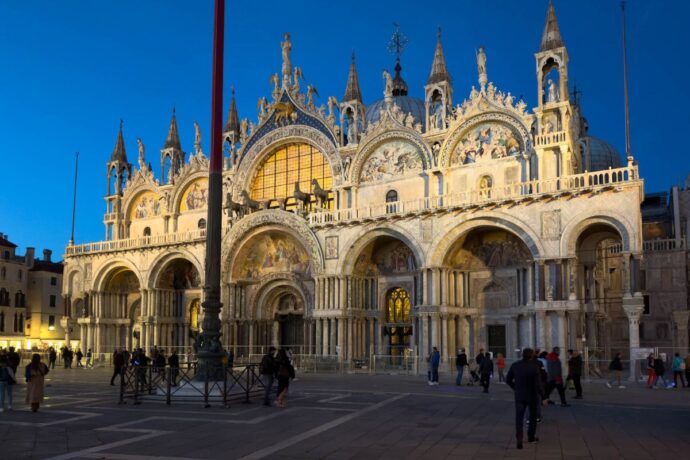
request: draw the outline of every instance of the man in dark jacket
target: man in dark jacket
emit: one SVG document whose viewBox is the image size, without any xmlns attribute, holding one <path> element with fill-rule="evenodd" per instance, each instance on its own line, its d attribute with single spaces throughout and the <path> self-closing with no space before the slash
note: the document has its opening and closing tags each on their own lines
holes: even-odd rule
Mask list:
<svg viewBox="0 0 690 460">
<path fill-rule="evenodd" d="M 484 388 L 483 392 L 488 393 L 489 386 L 490 382 L 490 377 L 493 372 L 493 362 L 491 358 L 491 353 L 487 352 L 479 365 L 479 368 L 481 384 Z"/>
<path fill-rule="evenodd" d="M 460 386 L 462 381 L 465 366 L 468 366 L 467 356 L 464 348 L 460 349 L 456 357 L 456 368 L 457 370 L 456 385 Z"/>
<path fill-rule="evenodd" d="M 17 371 L 17 369 L 21 361 L 21 357 L 20 357 L 19 353 L 16 352 L 14 347 L 9 347 L 9 350 L 7 354 L 7 359 L 9 367 L 12 368 L 14 374 L 16 375 Z"/>
<path fill-rule="evenodd" d="M 174 349 L 168 359 L 168 364 L 170 368 L 171 378 L 171 386 L 177 386 L 177 380 L 179 373 L 179 358 L 176 351 Z"/>
<path fill-rule="evenodd" d="M 512 364 L 506 377 L 506 383 L 514 390 L 516 413 L 516 432 L 517 448 L 522 450 L 523 444 L 523 431 L 525 412 L 529 408 L 528 443 L 538 442 L 536 435 L 537 423 L 537 413 L 540 401 L 545 404 L 547 401 L 541 379 L 538 363 L 533 359 L 534 353 L 532 349 L 526 348 L 523 352 L 523 359 Z"/>
<path fill-rule="evenodd" d="M 562 407 L 568 407 L 569 405 L 566 401 L 564 384 L 562 374 L 562 367 L 559 355 L 560 350 L 559 347 L 554 347 L 552 352 L 547 355 L 547 370 L 549 381 L 547 391 L 547 397 L 549 397 L 554 388 L 558 390 Z"/>
<path fill-rule="evenodd" d="M 277 363 L 275 357 L 275 349 L 272 345 L 263 357 L 261 361 L 259 370 L 261 374 L 261 379 L 264 386 L 264 400 L 263 404 L 266 406 L 271 406 L 270 394 L 277 371 Z"/>
<path fill-rule="evenodd" d="M 114 381 L 116 377 L 122 373 L 122 369 L 124 365 L 124 357 L 122 353 L 117 349 L 115 349 L 113 356 L 114 373 L 112 374 L 110 385 L 114 387 Z"/>
<path fill-rule="evenodd" d="M 568 380 L 572 380 L 576 391 L 575 399 L 582 399 L 582 389 L 581 380 L 583 364 L 582 358 L 578 351 L 574 350 L 568 350 L 569 357 L 568 364 L 568 368 L 569 372 L 568 376 Z"/>
</svg>

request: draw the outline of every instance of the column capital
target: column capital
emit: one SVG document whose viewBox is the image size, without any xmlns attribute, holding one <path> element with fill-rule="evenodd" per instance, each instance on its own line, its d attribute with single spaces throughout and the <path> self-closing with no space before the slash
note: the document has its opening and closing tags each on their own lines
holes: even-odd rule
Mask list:
<svg viewBox="0 0 690 460">
<path fill-rule="evenodd" d="M 630 322 L 638 322 L 644 310 L 644 305 L 639 306 L 637 305 L 623 305 L 623 309 L 625 312 Z"/>
</svg>

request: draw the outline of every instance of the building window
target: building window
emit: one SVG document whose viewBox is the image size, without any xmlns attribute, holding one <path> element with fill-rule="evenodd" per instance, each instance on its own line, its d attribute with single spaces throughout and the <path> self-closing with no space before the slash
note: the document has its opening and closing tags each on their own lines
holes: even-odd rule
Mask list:
<svg viewBox="0 0 690 460">
<path fill-rule="evenodd" d="M 0 280 L 6 280 L 6 268 L 4 267 L 3 266 L 0 270 Z"/>
<path fill-rule="evenodd" d="M 3 256 L 3 258 L 7 260 L 8 258 L 9 260 L 10 252 L 8 251 L 4 251 Z"/>
<path fill-rule="evenodd" d="M 399 287 L 390 291 L 387 297 L 387 302 L 386 321 L 389 323 L 410 323 L 410 300 L 407 292 Z"/>
<path fill-rule="evenodd" d="M 643 314 L 648 315 L 650 314 L 650 299 L 649 295 L 643 295 L 644 307 Z"/>
<path fill-rule="evenodd" d="M 145 227 L 143 231 L 143 236 L 146 237 L 151 236 L 151 231 L 150 227 Z"/>
<path fill-rule="evenodd" d="M 55 307 L 56 305 L 56 296 L 54 295 L 50 295 L 49 304 L 50 307 Z"/>
<path fill-rule="evenodd" d="M 4 332 L 5 330 L 5 316 L 4 312 L 0 312 L 0 332 Z"/>
<path fill-rule="evenodd" d="M 20 268 L 18 271 L 18 280 L 21 281 L 22 281 L 23 277 L 23 272 Z"/>
<path fill-rule="evenodd" d="M 386 194 L 385 198 L 386 204 L 387 202 L 386 209 L 386 213 L 396 213 L 398 210 L 398 195 L 397 191 L 393 190 L 389 190 Z"/>
<path fill-rule="evenodd" d="M 22 291 L 18 291 L 15 295 L 15 307 L 25 307 L 25 296 L 23 292 Z"/>
<path fill-rule="evenodd" d="M 49 330 L 53 331 L 55 328 L 55 317 L 54 315 L 50 315 L 48 324 Z"/>
<path fill-rule="evenodd" d="M 57 284 L 57 278 L 55 277 L 51 277 L 50 282 L 51 286 L 56 286 Z"/>
<path fill-rule="evenodd" d="M 20 313 L 19 316 L 18 328 L 18 332 L 24 332 L 24 319 L 23 314 Z"/>
<path fill-rule="evenodd" d="M 639 336 L 640 340 L 644 340 L 645 338 L 645 332 L 644 323 L 640 322 L 638 326 L 639 326 Z"/>
<path fill-rule="evenodd" d="M 0 291 L 0 306 L 10 306 L 10 298 L 9 293 L 5 288 L 1 288 Z"/>
<path fill-rule="evenodd" d="M 206 219 L 203 219 L 203 218 L 198 221 L 198 229 L 206 229 Z"/>
<path fill-rule="evenodd" d="M 285 209 L 292 209 L 296 207 L 297 203 L 294 197 L 295 191 L 295 183 L 298 183 L 299 190 L 304 193 L 313 193 L 313 183 L 314 179 L 323 190 L 331 190 L 333 183 L 333 179 L 329 163 L 318 150 L 307 144 L 290 144 L 280 148 L 266 158 L 259 168 L 252 182 L 251 191 L 251 198 L 258 201 L 285 200 Z M 333 204 L 330 192 L 328 199 L 324 206 L 331 209 Z M 312 202 L 317 200 L 312 194 Z M 272 204 L 273 207 L 278 206 L 277 202 Z"/>
<path fill-rule="evenodd" d="M 480 198 L 488 199 L 491 198 L 491 190 L 493 186 L 492 179 L 490 176 L 482 176 L 479 182 L 479 194 Z"/>
</svg>

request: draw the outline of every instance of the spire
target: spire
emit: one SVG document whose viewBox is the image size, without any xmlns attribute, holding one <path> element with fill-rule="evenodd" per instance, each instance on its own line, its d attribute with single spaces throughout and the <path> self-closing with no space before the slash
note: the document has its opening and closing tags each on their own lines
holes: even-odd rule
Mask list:
<svg viewBox="0 0 690 460">
<path fill-rule="evenodd" d="M 356 69 L 355 60 L 355 53 L 353 49 L 352 55 L 352 59 L 346 88 L 345 93 L 343 97 L 343 101 L 349 101 L 356 100 L 362 103 L 362 97 L 358 79 L 358 74 Z"/>
<path fill-rule="evenodd" d="M 124 142 L 123 135 L 123 121 L 121 118 L 120 122 L 118 135 L 117 137 L 116 144 L 111 156 L 111 162 L 119 161 L 126 164 L 127 160 Z"/>
<path fill-rule="evenodd" d="M 439 26 L 437 34 L 437 43 L 430 75 L 427 82 L 428 85 L 444 81 L 451 81 L 451 78 L 447 70 L 441 40 L 441 30 Z"/>
<path fill-rule="evenodd" d="M 543 34 L 539 51 L 542 52 L 564 46 L 561 36 L 560 31 L 556 17 L 555 10 L 552 0 L 549 0 L 548 10 Z"/>
<path fill-rule="evenodd" d="M 234 132 L 237 134 L 240 132 L 239 121 L 236 104 L 234 87 L 231 87 L 231 95 L 232 93 L 231 102 L 226 123 L 224 128 L 224 132 Z"/>
<path fill-rule="evenodd" d="M 388 47 L 388 51 L 396 55 L 395 76 L 392 83 L 392 96 L 406 96 L 408 93 L 408 88 L 400 73 L 402 69 L 400 62 L 400 57 L 408 42 L 407 38 L 400 30 L 400 25 L 394 22 L 395 31 L 389 43 Z"/>
<path fill-rule="evenodd" d="M 173 148 L 181 150 L 181 144 L 179 138 L 178 129 L 176 119 L 176 111 L 174 107 L 168 133 L 164 146 L 164 149 Z"/>
</svg>

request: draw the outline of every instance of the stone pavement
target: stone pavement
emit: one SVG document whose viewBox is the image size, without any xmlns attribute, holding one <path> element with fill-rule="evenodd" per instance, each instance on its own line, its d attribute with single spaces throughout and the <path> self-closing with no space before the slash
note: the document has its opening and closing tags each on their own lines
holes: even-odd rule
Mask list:
<svg viewBox="0 0 690 460">
<path fill-rule="evenodd" d="M 606 388 L 602 383 L 585 384 L 585 400 L 571 400 L 572 407 L 551 406 L 544 411 L 544 422 L 538 426 L 539 444 L 525 444 L 524 451 L 515 450 L 512 393 L 505 385 L 492 384 L 490 395 L 482 394 L 480 387 L 455 387 L 447 375 L 438 387 L 428 387 L 424 377 L 385 375 L 300 375 L 292 384 L 287 408 L 263 407 L 257 400 L 249 404 L 235 403 L 228 408 L 214 407 L 205 410 L 202 403 L 174 403 L 170 408 L 163 403 L 145 402 L 141 405 L 117 405 L 118 388 L 108 385 L 110 370 L 57 369 L 48 375 L 47 401 L 39 413 L 32 414 L 23 403 L 24 385 L 15 388 L 15 411 L 0 413 L 0 459 L 38 458 L 144 459 L 149 458 L 186 459 L 268 458 L 273 459 L 341 459 L 542 458 L 546 459 L 687 458 L 690 451 L 690 389 L 652 391 L 637 385 L 623 390 Z"/>
</svg>

